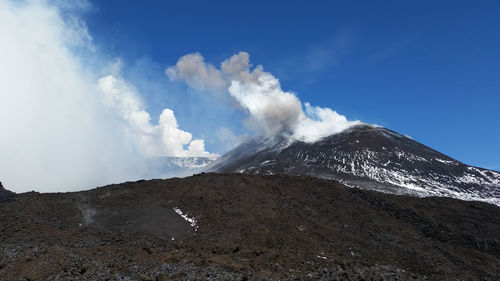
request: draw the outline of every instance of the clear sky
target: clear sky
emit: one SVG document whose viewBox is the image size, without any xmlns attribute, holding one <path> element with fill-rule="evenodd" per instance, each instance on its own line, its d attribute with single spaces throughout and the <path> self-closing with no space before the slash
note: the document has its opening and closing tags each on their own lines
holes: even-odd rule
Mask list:
<svg viewBox="0 0 500 281">
<path fill-rule="evenodd" d="M 94 2 L 94 8 L 84 16 L 94 41 L 109 54 L 122 58 L 131 69 L 141 63 L 157 66 L 146 71 L 161 72 L 185 54 L 199 51 L 209 63 L 217 65 L 226 58 L 240 51 L 249 52 L 252 65 L 261 65 L 279 79 L 284 90 L 294 92 L 302 101 L 324 107 L 330 107 L 348 118 L 381 125 L 410 136 L 416 140 L 468 164 L 500 169 L 500 1 L 219 1 L 130 1 L 109 0 Z M 173 107 L 180 124 L 194 134 L 210 135 L 208 131 L 196 127 L 196 108 L 182 108 L 183 99 L 177 94 L 144 91 L 152 112 L 158 114 L 163 106 Z M 226 123 L 231 114 L 224 116 L 210 116 L 208 120 Z M 149 76 L 158 80 L 151 83 L 169 83 L 161 73 Z M 179 86 L 165 86 L 181 92 L 188 91 Z M 212 148 L 207 139 L 207 148 Z"/>
<path fill-rule="evenodd" d="M 213 156 L 222 154 L 251 135 L 269 135 L 286 132 L 292 138 L 311 141 L 342 130 L 358 121 L 380 125 L 401 133 L 467 164 L 500 170 L 500 0 L 458 1 L 224 1 L 40 0 L 0 0 L 0 181 L 17 191 L 30 190 L 33 186 L 42 191 L 71 190 L 143 178 L 151 157 L 176 156 Z"/>
</svg>

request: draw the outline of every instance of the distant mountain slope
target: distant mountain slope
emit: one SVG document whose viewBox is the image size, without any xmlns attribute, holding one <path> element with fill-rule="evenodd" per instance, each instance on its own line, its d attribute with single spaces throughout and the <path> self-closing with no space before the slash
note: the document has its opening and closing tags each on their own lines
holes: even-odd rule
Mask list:
<svg viewBox="0 0 500 281">
<path fill-rule="evenodd" d="M 158 157 L 154 158 L 149 158 L 146 164 L 146 169 L 147 171 L 145 177 L 148 178 L 159 178 L 180 177 L 189 176 L 200 172 L 208 165 L 217 159 L 217 157 Z"/>
<path fill-rule="evenodd" d="M 469 166 L 417 142 L 408 137 L 385 128 L 359 124 L 341 133 L 330 136 L 313 143 L 295 141 L 291 142 L 287 139 L 279 136 L 269 139 L 253 140 L 243 144 L 224 155 L 207 167 L 207 171 L 220 172 L 232 172 L 267 175 L 276 174 L 307 175 L 321 178 L 338 180 L 348 185 L 397 194 L 408 194 L 420 196 L 444 196 L 468 200 L 478 200 L 500 205 L 500 172 Z"/>
</svg>

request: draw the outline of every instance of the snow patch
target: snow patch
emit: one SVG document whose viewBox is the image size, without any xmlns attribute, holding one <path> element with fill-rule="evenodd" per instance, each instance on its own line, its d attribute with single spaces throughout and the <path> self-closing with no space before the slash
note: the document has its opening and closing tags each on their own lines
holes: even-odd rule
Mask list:
<svg viewBox="0 0 500 281">
<path fill-rule="evenodd" d="M 185 215 L 179 208 L 175 207 L 174 206 L 173 210 L 188 222 L 190 223 L 191 227 L 193 227 L 196 232 L 198 229 L 198 227 L 196 219 L 193 217 L 189 217 L 186 212 Z"/>
<path fill-rule="evenodd" d="M 446 164 L 452 164 L 454 161 L 445 160 L 437 158 L 435 158 L 436 161 Z"/>
<path fill-rule="evenodd" d="M 326 255 L 325 257 L 323 253 L 319 254 L 321 255 L 317 255 L 317 259 L 318 258 L 326 260 L 327 259 Z"/>
</svg>

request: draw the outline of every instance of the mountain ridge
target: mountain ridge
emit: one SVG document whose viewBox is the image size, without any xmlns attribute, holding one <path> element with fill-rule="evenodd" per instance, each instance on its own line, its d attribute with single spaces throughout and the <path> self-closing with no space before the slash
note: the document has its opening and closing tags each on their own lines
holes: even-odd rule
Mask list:
<svg viewBox="0 0 500 281">
<path fill-rule="evenodd" d="M 15 195 L 15 193 L 4 188 L 2 182 L 0 182 L 0 202 L 7 201 L 11 200 Z"/>
<path fill-rule="evenodd" d="M 206 172 L 232 172 L 267 175 L 278 174 L 305 175 L 336 180 L 347 185 L 396 194 L 407 194 L 424 197 L 431 196 L 442 196 L 468 200 L 478 200 L 500 205 L 500 172 L 467 165 L 420 143 L 406 136 L 382 127 L 363 124 L 354 126 L 340 133 L 326 137 L 311 143 L 307 143 L 299 140 L 292 141 L 282 136 L 264 139 L 255 139 L 242 144 L 207 166 Z"/>
</svg>

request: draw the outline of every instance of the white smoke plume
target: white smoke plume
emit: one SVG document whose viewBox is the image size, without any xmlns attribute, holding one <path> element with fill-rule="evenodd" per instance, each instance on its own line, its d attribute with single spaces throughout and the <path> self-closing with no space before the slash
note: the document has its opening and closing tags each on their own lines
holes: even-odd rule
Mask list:
<svg viewBox="0 0 500 281">
<path fill-rule="evenodd" d="M 252 137 L 247 134 L 239 135 L 235 135 L 229 128 L 223 127 L 221 127 L 216 130 L 216 137 L 218 138 L 226 152 L 234 148 L 240 144 L 251 139 L 251 138 Z"/>
<path fill-rule="evenodd" d="M 226 83 L 221 75 L 220 71 L 211 65 L 204 62 L 204 58 L 198 53 L 184 55 L 177 63 L 175 68 L 168 68 L 166 71 L 167 75 L 172 79 L 182 80 L 188 83 L 192 87 L 198 89 L 205 89 L 206 87 L 215 88 L 224 87 Z"/>
<path fill-rule="evenodd" d="M 166 69 L 166 74 L 170 79 L 183 81 L 195 89 L 210 89 L 214 91 L 225 91 L 231 95 L 248 114 L 249 118 L 245 121 L 249 127 L 258 133 L 267 136 L 282 134 L 288 135 L 292 138 L 308 142 L 313 142 L 322 138 L 342 131 L 361 122 L 357 121 L 348 121 L 345 116 L 339 114 L 331 109 L 312 106 L 308 103 L 303 105 L 296 95 L 282 90 L 279 80 L 270 73 L 265 71 L 260 65 L 252 69 L 249 58 L 249 53 L 241 52 L 222 62 L 219 68 L 205 62 L 203 57 L 198 53 L 189 54 L 181 57 L 175 65 Z"/>
<path fill-rule="evenodd" d="M 110 183 L 141 178 L 141 163 L 146 156 L 179 156 L 183 155 L 198 156 L 207 155 L 203 140 L 193 140 L 190 133 L 180 130 L 173 112 L 167 108 L 161 115 L 158 125 L 153 125 L 135 89 L 119 77 L 108 76 L 101 79 L 93 73 L 101 72 L 87 61 L 100 61 L 91 37 L 84 22 L 67 13 L 69 7 L 76 9 L 85 1 L 18 1 L 0 0 L 0 179 L 6 188 L 19 192 L 31 190 L 44 191 L 66 191 L 93 187 Z M 66 9 L 63 16 L 60 4 Z"/>
</svg>

